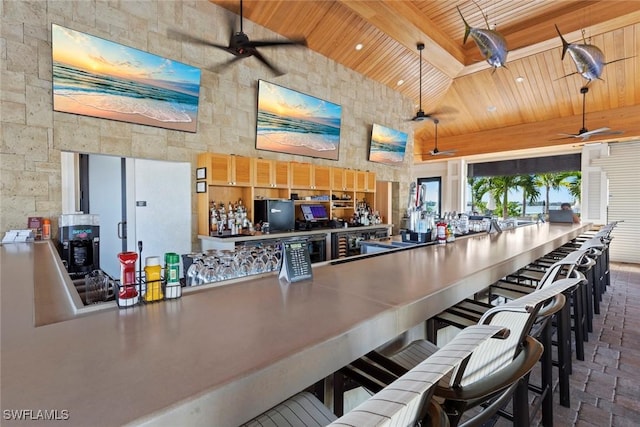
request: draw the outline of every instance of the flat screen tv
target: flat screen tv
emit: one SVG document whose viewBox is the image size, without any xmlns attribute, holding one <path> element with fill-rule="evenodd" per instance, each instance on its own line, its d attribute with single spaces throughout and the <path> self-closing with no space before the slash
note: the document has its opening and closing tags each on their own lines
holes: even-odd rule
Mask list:
<svg viewBox="0 0 640 427">
<path fill-rule="evenodd" d="M 387 164 L 399 164 L 403 162 L 406 149 L 408 134 L 377 124 L 373 124 L 369 152 L 369 161 Z"/>
<path fill-rule="evenodd" d="M 201 69 L 54 24 L 52 24 L 53 109 L 57 111 L 196 133 Z"/>
<path fill-rule="evenodd" d="M 339 156 L 341 116 L 341 106 L 315 97 L 261 80 L 258 81 L 258 101 L 256 143 L 256 149 L 333 160 L 338 160 Z"/>
</svg>

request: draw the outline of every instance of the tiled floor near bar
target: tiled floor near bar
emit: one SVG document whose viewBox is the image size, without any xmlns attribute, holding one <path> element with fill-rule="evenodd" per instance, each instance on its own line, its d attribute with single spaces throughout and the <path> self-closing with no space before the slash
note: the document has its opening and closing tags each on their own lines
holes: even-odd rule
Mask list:
<svg viewBox="0 0 640 427">
<path fill-rule="evenodd" d="M 640 264 L 631 264 L 611 263 L 611 285 L 603 296 L 603 300 L 600 306 L 601 313 L 594 317 L 593 332 L 589 334 L 589 341 L 585 343 L 585 361 L 574 361 L 571 379 L 571 409 L 559 406 L 557 389 L 554 395 L 554 426 L 570 426 L 584 427 L 597 426 L 636 427 L 640 425 Z M 501 420 L 498 425 L 509 425 Z"/>
</svg>

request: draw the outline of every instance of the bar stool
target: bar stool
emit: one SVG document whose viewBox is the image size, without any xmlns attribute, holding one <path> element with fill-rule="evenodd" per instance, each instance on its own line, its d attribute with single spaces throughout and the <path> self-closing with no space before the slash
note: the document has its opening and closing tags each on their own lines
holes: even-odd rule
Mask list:
<svg viewBox="0 0 640 427">
<path fill-rule="evenodd" d="M 580 279 L 563 279 L 540 290 L 508 303 L 493 307 L 483 315 L 479 324 L 509 325 L 511 335 L 503 342 L 493 340 L 486 342 L 473 354 L 459 380 L 436 388 L 435 396 L 443 400 L 442 406 L 448 414 L 452 425 L 457 425 L 466 411 L 480 405 L 486 409 L 468 420 L 464 420 L 465 425 L 478 425 L 488 420 L 513 396 L 514 400 L 514 413 L 512 417 L 515 425 L 529 425 L 528 394 L 528 374 L 543 354 L 539 352 L 534 360 L 528 359 L 526 372 L 516 368 L 520 350 L 527 347 L 527 341 L 536 340 L 528 335 L 536 321 L 540 320 L 540 316 L 547 317 L 564 305 L 565 297 L 561 294 L 580 284 Z M 376 368 L 369 371 L 357 368 L 369 375 L 375 375 L 380 366 L 390 371 L 397 369 L 410 369 L 431 354 L 438 347 L 426 340 L 417 340 L 400 350 L 386 356 L 376 352 L 367 353 L 365 363 Z M 550 379 L 547 383 L 549 390 L 546 408 L 552 408 L 551 393 L 552 385 Z M 542 315 L 541 308 L 552 306 L 556 309 Z M 475 395 L 484 389 L 482 398 Z M 519 377 L 514 381 L 514 375 Z"/>
<path fill-rule="evenodd" d="M 583 287 L 586 282 L 583 275 L 576 270 L 577 263 L 585 256 L 585 251 L 574 251 L 547 268 L 537 284 L 538 288 L 515 281 L 503 280 L 497 282 L 490 286 L 490 292 L 508 300 L 514 300 L 534 291 L 543 289 L 561 278 L 572 278 L 579 279 Z M 557 333 L 558 358 L 555 364 L 558 368 L 560 399 L 561 405 L 570 407 L 569 389 L 570 391 L 569 376 L 571 372 L 571 320 L 570 307 L 567 303 L 559 312 L 554 315 Z M 448 309 L 427 321 L 427 336 L 429 340 L 434 340 L 440 325 L 449 325 L 459 328 L 463 328 L 478 321 L 485 311 L 492 309 L 493 305 L 470 299 L 465 300 Z M 583 344 L 580 328 L 574 328 L 577 332 L 576 340 L 578 349 L 583 350 Z M 577 294 L 578 286 L 570 290 L 572 299 Z M 576 318 L 581 318 L 583 313 L 578 310 Z"/>
<path fill-rule="evenodd" d="M 592 290 L 593 312 L 600 315 L 600 303 L 602 300 L 602 295 L 605 291 L 608 278 L 608 268 L 607 263 L 608 245 L 606 239 L 602 236 L 590 238 L 581 242 L 578 249 L 587 251 L 587 255 L 595 261 L 595 264 L 590 272 L 592 275 L 590 282 L 592 283 Z M 574 246 L 566 246 L 558 249 L 555 253 L 560 254 L 570 252 Z"/>
<path fill-rule="evenodd" d="M 579 249 L 571 252 L 548 267 L 542 264 L 535 262 L 504 279 L 496 282 L 489 287 L 489 297 L 498 296 L 508 299 L 517 298 L 544 285 L 543 280 L 555 280 L 565 277 L 569 277 L 582 263 L 588 249 Z M 587 320 L 584 305 L 586 290 L 586 281 L 584 286 L 578 286 L 571 295 L 571 307 L 574 311 L 570 315 L 574 320 L 573 328 L 577 360 L 584 361 L 584 338 Z M 568 341 L 565 345 L 570 347 L 570 334 L 566 334 Z M 571 371 L 571 362 L 569 357 L 567 364 L 570 373 Z"/>
<path fill-rule="evenodd" d="M 299 393 L 245 424 L 240 427 L 276 427 L 289 426 L 293 427 L 356 426 L 360 427 L 385 425 L 390 426 L 399 426 L 416 425 L 426 422 L 435 427 L 445 427 L 449 425 L 448 419 L 438 404 L 431 399 L 436 384 L 450 372 L 463 368 L 476 349 L 493 336 L 507 336 L 509 331 L 500 326 L 478 325 L 460 334 L 450 343 L 382 389 L 348 413 L 338 418 L 314 395 L 306 391 Z"/>
<path fill-rule="evenodd" d="M 577 268 L 585 277 L 587 282 L 583 289 L 582 296 L 584 317 L 583 326 L 583 337 L 585 342 L 588 342 L 589 338 L 588 334 L 593 331 L 593 321 L 594 313 L 593 294 L 594 284 L 596 279 L 595 270 L 595 260 L 590 257 L 588 255 L 583 257 L 577 267 Z M 548 254 L 535 262 L 535 264 L 550 267 L 553 263 L 559 261 L 558 257 L 552 254 Z"/>
<path fill-rule="evenodd" d="M 596 257 L 594 253 L 590 254 L 597 262 L 596 271 L 599 281 L 593 284 L 599 289 L 594 294 L 598 299 L 598 303 L 602 300 L 602 295 L 610 284 L 609 250 L 609 246 L 612 239 L 611 234 L 617 225 L 619 221 L 615 221 L 608 224 L 597 230 L 593 230 L 585 232 L 569 243 L 558 249 L 565 251 L 581 247 L 585 247 L 590 244 L 595 248 L 594 251 L 599 252 Z M 594 311 L 599 315 L 599 303 L 594 305 Z"/>
</svg>

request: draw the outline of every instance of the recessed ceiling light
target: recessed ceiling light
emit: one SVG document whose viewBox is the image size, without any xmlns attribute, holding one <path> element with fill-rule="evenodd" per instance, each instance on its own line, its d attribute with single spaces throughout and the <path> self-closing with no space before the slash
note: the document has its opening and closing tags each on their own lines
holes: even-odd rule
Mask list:
<svg viewBox="0 0 640 427">
<path fill-rule="evenodd" d="M 493 112 L 497 111 L 497 107 L 492 105 L 490 106 L 488 106 L 487 109 L 488 112 Z"/>
<path fill-rule="evenodd" d="M 523 78 L 525 77 L 519 76 L 515 78 L 515 81 L 518 83 L 520 83 L 524 82 L 525 79 Z"/>
<path fill-rule="evenodd" d="M 397 81 L 397 86 L 401 86 L 404 82 L 405 81 L 401 79 Z"/>
<path fill-rule="evenodd" d="M 355 50 L 359 51 L 362 50 L 363 46 L 363 44 L 362 43 L 358 43 L 355 47 Z"/>
</svg>

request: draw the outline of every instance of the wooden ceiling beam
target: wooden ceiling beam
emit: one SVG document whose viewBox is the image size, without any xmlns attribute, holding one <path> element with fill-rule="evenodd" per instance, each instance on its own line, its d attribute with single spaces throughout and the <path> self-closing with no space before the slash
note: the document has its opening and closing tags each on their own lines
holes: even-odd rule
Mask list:
<svg viewBox="0 0 640 427">
<path fill-rule="evenodd" d="M 431 156 L 427 153 L 432 149 L 434 144 L 433 137 L 418 130 L 414 136 L 414 159 L 417 164 L 428 161 L 443 161 L 451 158 L 516 150 L 566 145 L 572 145 L 605 141 L 619 141 L 631 138 L 638 140 L 636 135 L 640 135 L 640 123 L 637 119 L 640 115 L 640 105 L 626 107 L 590 113 L 587 114 L 587 128 L 593 130 L 602 127 L 608 127 L 613 130 L 624 130 L 622 135 L 595 136 L 584 142 L 578 138 L 563 138 L 558 134 L 565 133 L 577 133 L 581 125 L 582 116 L 578 115 L 507 127 L 454 136 L 438 138 L 438 147 L 440 151 L 455 149 L 455 156 Z"/>
</svg>

